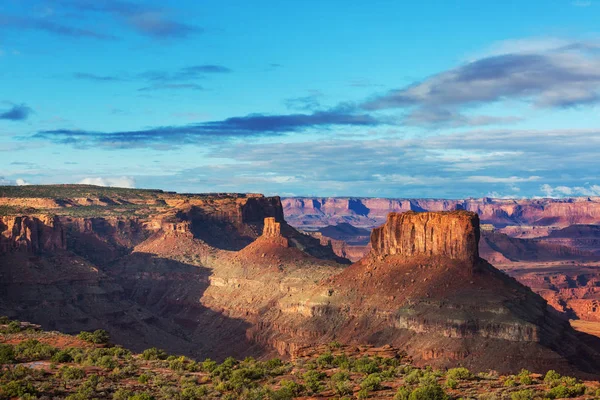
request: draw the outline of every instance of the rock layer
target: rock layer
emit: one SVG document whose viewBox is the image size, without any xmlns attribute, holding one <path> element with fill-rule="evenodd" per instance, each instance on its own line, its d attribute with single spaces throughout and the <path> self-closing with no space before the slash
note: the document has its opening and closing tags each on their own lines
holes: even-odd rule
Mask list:
<svg viewBox="0 0 600 400">
<path fill-rule="evenodd" d="M 479 226 L 479 219 L 476 213 L 462 211 L 442 212 L 436 213 L 432 212 L 418 213 L 413 212 L 399 213 L 390 213 L 385 224 L 378 228 L 373 229 L 371 236 L 372 253 L 379 256 L 396 254 L 408 257 L 419 256 L 438 256 L 456 259 L 467 260 L 474 263 L 478 258 Z"/>
</svg>

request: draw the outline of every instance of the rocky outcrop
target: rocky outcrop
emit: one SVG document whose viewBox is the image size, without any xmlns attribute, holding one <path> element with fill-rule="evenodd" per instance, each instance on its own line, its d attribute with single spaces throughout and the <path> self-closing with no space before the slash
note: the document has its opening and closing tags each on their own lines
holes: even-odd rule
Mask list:
<svg viewBox="0 0 600 400">
<path fill-rule="evenodd" d="M 50 252 L 66 249 L 66 240 L 65 231 L 58 217 L 46 216 L 8 216 L 0 218 L 0 254 L 4 254 L 15 251 L 37 254 L 44 252 Z"/>
<path fill-rule="evenodd" d="M 390 213 L 385 224 L 379 228 L 373 229 L 371 236 L 372 253 L 377 256 L 394 255 L 402 255 L 407 257 L 420 256 L 432 257 L 437 256 L 470 261 L 474 263 L 478 259 L 479 225 L 479 219 L 476 213 L 462 211 L 442 212 L 437 213 L 431 212 L 418 213 L 412 212 L 400 213 Z"/>
<path fill-rule="evenodd" d="M 267 240 L 277 243 L 284 247 L 288 247 L 289 245 L 287 238 L 283 237 L 281 233 L 281 223 L 276 221 L 276 217 L 268 217 L 264 219 L 264 223 L 263 232 L 261 238 Z"/>
</svg>

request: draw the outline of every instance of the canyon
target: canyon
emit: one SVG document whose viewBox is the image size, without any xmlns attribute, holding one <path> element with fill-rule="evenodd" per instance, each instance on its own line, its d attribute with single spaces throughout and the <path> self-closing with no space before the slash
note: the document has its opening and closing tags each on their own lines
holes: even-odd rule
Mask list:
<svg viewBox="0 0 600 400">
<path fill-rule="evenodd" d="M 0 187 L 0 314 L 68 333 L 106 328 L 115 342 L 138 351 L 154 346 L 198 358 L 297 356 L 312 347 L 338 341 L 347 345 L 397 346 L 407 352 L 417 365 L 431 365 L 442 368 L 459 365 L 482 371 L 490 369 L 515 373 L 522 368 L 544 371 L 550 368 L 575 375 L 600 374 L 598 338 L 572 329 L 564 315 L 548 305 L 547 301 L 479 256 L 485 236 L 480 230 L 480 215 L 464 209 L 450 211 L 389 213 L 369 238 L 368 252 L 354 264 L 336 253 L 334 244 L 324 240 L 323 232 L 301 232 L 289 224 L 285 200 L 254 194 L 179 194 L 160 191 L 103 188 L 81 185 Z M 338 242 L 355 234 L 364 240 L 365 231 L 342 226 Z M 555 238 L 564 246 L 564 238 L 558 234 Z M 586 280 L 593 290 L 595 280 Z"/>
<path fill-rule="evenodd" d="M 282 202 L 287 220 L 296 227 L 318 238 L 324 244 L 330 244 L 336 253 L 357 262 L 372 250 L 369 238 L 364 235 L 364 229 L 372 229 L 382 224 L 389 212 L 409 212 L 467 210 L 475 212 L 479 215 L 482 225 L 479 251 L 482 257 L 543 296 L 553 307 L 575 321 L 586 322 L 578 325 L 589 332 L 599 332 L 600 324 L 600 198 L 587 197 L 567 199 L 495 199 L 489 198 L 457 200 L 427 199 L 328 198 L 284 198 Z"/>
</svg>

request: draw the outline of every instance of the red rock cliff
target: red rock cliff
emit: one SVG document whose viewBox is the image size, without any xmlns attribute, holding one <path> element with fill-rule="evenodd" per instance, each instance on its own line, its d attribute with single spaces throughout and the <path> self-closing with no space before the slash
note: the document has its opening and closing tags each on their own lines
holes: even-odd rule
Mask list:
<svg viewBox="0 0 600 400">
<path fill-rule="evenodd" d="M 19 251 L 36 253 L 66 249 L 66 243 L 65 232 L 62 225 L 57 217 L 47 216 L 33 217 L 35 216 L 7 216 L 5 217 L 0 217 L 0 254 L 4 254 L 14 251 Z"/>
<path fill-rule="evenodd" d="M 475 262 L 478 258 L 479 224 L 479 218 L 476 213 L 464 211 L 455 211 L 451 212 L 422 212 L 390 213 L 384 225 L 373 230 L 371 236 L 372 255 L 403 255 L 408 257 L 421 255 L 428 256 L 439 256 Z"/>
</svg>

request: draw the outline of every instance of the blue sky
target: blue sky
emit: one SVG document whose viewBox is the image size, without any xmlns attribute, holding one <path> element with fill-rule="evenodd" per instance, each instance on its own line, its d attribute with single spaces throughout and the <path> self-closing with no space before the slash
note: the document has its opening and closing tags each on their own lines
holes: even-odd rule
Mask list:
<svg viewBox="0 0 600 400">
<path fill-rule="evenodd" d="M 600 196 L 600 31 L 600 2 L 579 0 L 481 2 L 462 0 L 408 2 L 388 1 L 181 1 L 3 0 L 0 4 L 0 184 L 88 183 L 196 192 L 258 192 L 283 195 L 414 197 L 471 197 Z"/>
</svg>

